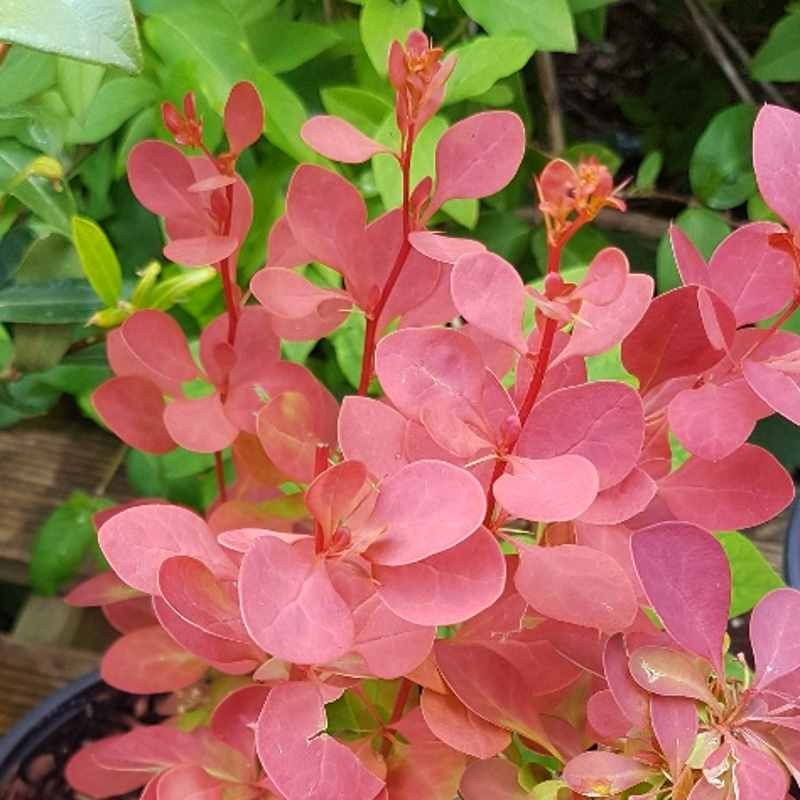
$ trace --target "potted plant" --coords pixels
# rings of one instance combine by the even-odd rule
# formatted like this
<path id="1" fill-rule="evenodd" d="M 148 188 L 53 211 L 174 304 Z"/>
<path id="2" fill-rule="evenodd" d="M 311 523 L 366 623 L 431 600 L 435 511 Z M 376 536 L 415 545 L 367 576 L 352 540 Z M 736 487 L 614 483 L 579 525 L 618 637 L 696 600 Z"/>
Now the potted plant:
<path id="1" fill-rule="evenodd" d="M 266 264 L 243 295 L 236 283 L 236 257 L 252 218 L 251 194 L 236 170 L 237 158 L 260 136 L 264 114 L 257 91 L 247 82 L 234 86 L 225 109 L 226 152 L 210 153 L 190 94 L 181 110 L 166 104 L 163 120 L 180 148 L 150 140 L 132 150 L 128 177 L 141 204 L 165 219 L 168 258 L 187 267 L 214 264 L 224 289 L 226 312 L 203 330 L 196 359 L 177 323 L 162 311 L 140 310 L 107 336 L 113 376 L 93 396 L 98 413 L 127 444 L 157 454 L 179 446 L 216 458 L 219 498 L 205 518 L 181 506 L 145 501 L 101 512 L 98 543 L 113 570 L 79 585 L 67 599 L 77 605 L 101 605 L 122 634 L 102 659 L 104 681 L 131 694 L 171 694 L 171 718 L 85 745 L 67 765 L 66 776 L 79 795 L 104 799 L 140 789 L 143 800 L 195 797 L 374 800 L 606 797 L 783 800 L 799 769 L 800 592 L 782 588 L 768 594 L 752 613 L 753 670 L 726 649 L 732 586 L 728 557 L 714 532 L 759 524 L 787 507 L 795 491 L 790 477 L 770 453 L 746 442 L 757 420 L 776 411 L 798 422 L 796 366 L 800 340 L 780 327 L 798 306 L 798 214 L 793 199 L 800 115 L 767 105 L 755 122 L 754 153 L 760 193 L 786 224 L 754 223 L 735 230 L 707 263 L 677 228 L 671 238 L 684 285 L 653 300 L 653 279 L 632 273 L 621 249 L 603 248 L 580 278 L 567 281 L 561 271 L 563 247 L 603 208 L 625 209 L 608 170 L 595 160 L 549 162 L 535 182 L 547 229 L 548 269 L 540 285 L 526 286 L 512 267 L 477 241 L 447 237 L 428 228 L 443 203 L 495 194 L 517 173 L 526 147 L 523 124 L 509 111 L 482 112 L 454 124 L 438 141 L 434 175 L 416 175 L 413 158 L 417 137 L 441 103 L 453 63 L 416 31 L 389 52 L 400 146 L 392 151 L 336 117 L 313 117 L 302 130 L 305 143 L 327 158 L 348 165 L 382 154 L 397 163 L 403 186 L 401 207 L 370 221 L 360 192 L 337 171 L 301 164 L 290 181 L 284 214 L 270 232 Z M 354 313 L 362 324 L 359 392 L 339 403 L 307 369 L 280 359 L 280 342 L 326 337 Z M 624 381 L 587 379 L 587 360 L 615 355 Z M 339 274 L 338 285 L 319 286 L 302 273 L 314 261 Z M 689 453 L 675 465 L 671 437 Z"/>

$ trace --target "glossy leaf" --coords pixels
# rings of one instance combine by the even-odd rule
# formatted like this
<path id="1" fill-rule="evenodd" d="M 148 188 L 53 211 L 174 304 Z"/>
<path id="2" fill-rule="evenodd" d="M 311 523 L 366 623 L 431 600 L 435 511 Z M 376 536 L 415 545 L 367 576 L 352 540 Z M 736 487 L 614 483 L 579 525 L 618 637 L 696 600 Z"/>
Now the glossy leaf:
<path id="1" fill-rule="evenodd" d="M 753 611 L 750 626 L 750 633 L 756 665 L 755 687 L 764 688 L 782 676 L 800 668 L 800 639 L 797 634 L 797 630 L 800 625 L 800 593 L 792 589 L 785 588 L 772 591 L 761 600 Z"/>
<path id="2" fill-rule="evenodd" d="M 114 251 L 105 234 L 97 223 L 88 218 L 76 216 L 72 220 L 72 231 L 73 241 L 81 262 L 82 268 L 93 289 L 106 306 L 115 306 L 119 298 L 122 286 L 122 278 L 121 267 Z"/>

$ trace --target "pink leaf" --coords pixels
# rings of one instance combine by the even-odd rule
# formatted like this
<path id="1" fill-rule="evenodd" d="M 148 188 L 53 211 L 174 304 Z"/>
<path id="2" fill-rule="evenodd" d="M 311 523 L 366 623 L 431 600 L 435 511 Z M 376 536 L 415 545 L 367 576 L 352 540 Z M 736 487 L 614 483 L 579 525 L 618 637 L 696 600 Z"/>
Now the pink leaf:
<path id="1" fill-rule="evenodd" d="M 157 140 L 146 140 L 137 144 L 131 151 L 128 160 L 128 179 L 134 194 L 141 204 L 153 213 L 164 217 L 175 216 L 191 217 L 203 212 L 199 197 L 189 191 L 189 187 L 195 183 L 196 179 L 189 160 L 176 147 Z"/>
<path id="2" fill-rule="evenodd" d="M 669 635 L 683 647 L 709 660 L 721 673 L 723 638 L 726 631 L 731 591 L 731 577 L 727 558 L 721 545 L 711 534 L 701 528 L 682 522 L 664 522 L 640 530 L 634 534 L 631 545 L 636 569 L 645 591 L 653 608 L 660 617 Z"/>
<path id="3" fill-rule="evenodd" d="M 185 266 L 204 266 L 218 263 L 232 255 L 239 245 L 237 239 L 231 236 L 220 236 L 208 235 L 208 236 L 189 238 L 175 238 L 164 247 L 164 255 L 172 261 Z"/>
<path id="4" fill-rule="evenodd" d="M 519 438 L 516 453 L 527 458 L 545 459 L 566 454 L 578 455 L 588 459 L 596 468 L 600 478 L 599 489 L 606 489 L 622 481 L 638 463 L 644 441 L 644 411 L 638 394 L 630 386 L 614 381 L 600 381 L 553 391 L 535 406 Z"/>
<path id="5" fill-rule="evenodd" d="M 153 611 L 151 598 L 143 594 L 131 599 L 103 606 L 102 612 L 110 624 L 118 631 L 122 633 L 128 633 L 134 630 L 155 625 L 158 621 Z"/>
<path id="6" fill-rule="evenodd" d="M 315 414 L 315 409 L 305 395 L 292 391 L 282 393 L 272 399 L 258 414 L 257 423 L 258 436 L 269 458 L 286 474 L 293 479 L 308 482 L 312 479 L 314 472 L 314 462 L 316 451 L 318 445 L 334 443 L 325 435 L 331 433 L 323 428 L 321 421 Z"/>
<path id="7" fill-rule="evenodd" d="M 435 628 L 416 625 L 400 618 L 386 605 L 377 593 L 373 594 L 353 609 L 355 632 L 353 650 L 363 661 L 369 673 L 383 679 L 393 679 L 406 674 L 420 666 L 430 654 L 435 636 Z"/>
<path id="8" fill-rule="evenodd" d="M 623 293 L 629 273 L 629 265 L 627 257 L 618 247 L 606 247 L 599 251 L 590 264 L 586 275 L 577 288 L 579 296 L 585 301 L 595 306 L 607 306 L 615 301 Z"/>
<path id="9" fill-rule="evenodd" d="M 530 795 L 520 785 L 518 779 L 518 767 L 510 761 L 500 757 L 479 761 L 474 761 L 469 764 L 462 778 L 459 791 L 464 800 L 530 800 Z"/>
<path id="10" fill-rule="evenodd" d="M 132 376 L 110 378 L 92 393 L 92 402 L 100 416 L 113 432 L 128 445 L 148 453 L 162 454 L 174 449 L 175 443 L 164 424 L 163 417 L 165 405 L 161 390 L 152 383 L 144 379 Z"/>
<path id="11" fill-rule="evenodd" d="M 735 759 L 733 768 L 735 779 L 734 783 L 737 800 L 785 800 L 789 787 L 788 775 L 775 756 L 762 750 L 753 748 L 731 738 L 731 745 Z"/>
<path id="12" fill-rule="evenodd" d="M 291 340 L 305 341 L 324 337 L 340 326 L 349 314 L 352 302 L 344 292 L 319 287 L 292 270 L 271 267 L 260 270 L 252 279 L 251 286 L 254 295 L 269 313 L 274 316 L 273 325 L 282 337 Z"/>
<path id="13" fill-rule="evenodd" d="M 255 757 L 255 725 L 270 689 L 266 686 L 256 684 L 235 689 L 224 696 L 214 710 L 210 722 L 211 731 L 216 738 L 238 751 L 249 761 Z"/>
<path id="14" fill-rule="evenodd" d="M 442 694 L 425 688 L 421 695 L 420 706 L 426 722 L 430 729 L 442 742 L 459 751 L 480 759 L 486 759 L 496 755 L 506 748 L 511 742 L 510 734 L 505 730 L 489 723 L 471 712 L 451 693 Z"/>
<path id="15" fill-rule="evenodd" d="M 416 708 L 409 712 L 397 725 L 397 729 L 409 743 L 408 747 L 397 748 L 389 762 L 389 771 L 387 776 L 386 797 L 398 800 L 417 800 L 424 797 L 428 800 L 450 800 L 455 796 L 466 765 L 466 756 L 448 746 L 435 737 L 428 727 L 420 709 Z"/>
<path id="16" fill-rule="evenodd" d="M 669 233 L 673 252 L 683 284 L 711 287 L 711 280 L 708 265 L 691 240 L 683 230 L 675 224 L 670 224 Z"/>
<path id="17" fill-rule="evenodd" d="M 623 480 L 613 486 L 598 493 L 597 497 L 590 507 L 580 517 L 580 521 L 596 525 L 614 525 L 624 522 L 645 510 L 657 492 L 657 485 L 644 470 L 635 467 Z"/>
<path id="18" fill-rule="evenodd" d="M 631 729 L 630 721 L 620 708 L 610 690 L 601 690 L 590 697 L 586 707 L 587 721 L 591 729 L 602 741 L 609 742 L 624 738 Z"/>
<path id="19" fill-rule="evenodd" d="M 526 294 L 524 285 L 516 270 L 502 258 L 490 252 L 481 252 L 459 258 L 451 275 L 452 298 L 461 315 L 470 323 L 496 339 L 509 345 L 524 355 L 527 351 L 527 345 L 522 332 L 522 318 L 525 306 Z"/>
<path id="20" fill-rule="evenodd" d="M 108 520 L 101 528 L 98 536 L 101 549 L 118 576 L 129 585 L 148 594 L 158 594 L 158 573 L 163 561 L 177 555 L 191 556 L 206 565 L 216 576 L 232 578 L 235 574 L 234 565 L 219 545 L 203 519 L 191 511 L 178 506 L 150 504 L 128 508 Z"/>
<path id="21" fill-rule="evenodd" d="M 317 260 L 339 271 L 346 271 L 347 266 L 363 246 L 366 221 L 366 208 L 363 200 L 357 190 L 343 178 L 321 167 L 306 164 L 298 167 L 292 177 L 287 191 L 286 202 L 286 215 L 295 238 L 300 246 Z"/>
<path id="22" fill-rule="evenodd" d="M 708 686 L 712 666 L 708 661 L 692 656 L 685 652 L 661 646 L 648 645 L 637 649 L 630 656 L 630 671 L 635 681 L 649 693 L 672 697 L 692 698 L 718 708 L 718 704 Z"/>
<path id="23" fill-rule="evenodd" d="M 346 796 L 350 800 L 373 800 L 385 785 L 368 770 L 350 750 L 323 731 L 327 725 L 325 709 L 319 690 L 312 683 L 286 683 L 272 689 L 257 723 L 256 739 L 259 758 L 271 781 L 287 800 L 338 800 Z"/>
<path id="24" fill-rule="evenodd" d="M 781 677 L 800 668 L 800 592 L 787 588 L 773 590 L 763 598 L 754 609 L 750 624 L 750 634 L 756 665 L 755 688 L 762 689 Z"/>
<path id="25" fill-rule="evenodd" d="M 117 771 L 100 766 L 95 759 L 95 753 L 103 748 L 107 740 L 85 743 L 66 763 L 65 776 L 70 786 L 77 792 L 99 800 L 111 800 L 141 787 L 150 779 L 152 772 L 146 770 L 138 771 Z"/>
<path id="26" fill-rule="evenodd" d="M 627 337 L 644 316 L 653 295 L 654 287 L 654 280 L 649 275 L 635 274 L 628 277 L 623 291 L 617 299 L 605 306 L 595 306 L 588 302 L 583 303 L 580 310 L 580 319 L 574 327 L 568 344 L 554 360 L 551 368 L 563 363 L 570 358 L 595 355 L 610 349 Z"/>
<path id="27" fill-rule="evenodd" d="M 730 455 L 748 439 L 759 416 L 760 406 L 749 393 L 743 392 L 735 386 L 707 383 L 696 389 L 686 389 L 678 393 L 668 406 L 668 416 L 670 428 L 688 451 L 700 458 L 710 461 L 718 461 Z"/>
<path id="28" fill-rule="evenodd" d="M 191 399 L 179 398 L 172 401 L 164 411 L 164 422 L 169 433 L 176 443 L 188 450 L 201 453 L 212 453 L 223 450 L 232 444 L 239 432 L 227 417 L 219 394 L 215 393 L 204 397 Z"/>
<path id="29" fill-rule="evenodd" d="M 339 416 L 338 435 L 343 455 L 347 458 L 361 461 L 378 480 L 382 480 L 396 472 L 406 464 L 405 450 L 406 420 L 388 404 L 368 398 L 350 395 L 344 398 Z"/>
<path id="30" fill-rule="evenodd" d="M 409 236 L 409 241 L 415 250 L 431 259 L 453 264 L 462 256 L 486 252 L 485 244 L 474 240 L 446 236 L 436 232 L 423 230 L 412 232 Z"/>
<path id="31" fill-rule="evenodd" d="M 332 585 L 325 562 L 316 558 L 311 541 L 305 541 L 290 545 L 271 537 L 263 537 L 256 540 L 243 558 L 239 580 L 240 602 L 244 622 L 253 640 L 274 656 L 283 660 L 304 664 L 323 664 L 339 657 L 349 650 L 353 643 L 354 629 L 350 610 Z"/>
<path id="32" fill-rule="evenodd" d="M 188 347 L 186 338 L 177 322 L 163 311 L 149 310 L 139 310 L 109 336 L 107 348 L 110 365 L 117 375 L 133 375 L 150 380 L 160 387 L 166 394 L 180 394 L 181 383 L 195 379 L 199 374 Z"/>
<path id="33" fill-rule="evenodd" d="M 208 665 L 175 643 L 159 625 L 135 630 L 116 640 L 104 654 L 101 665 L 101 675 L 105 681 L 116 688 L 135 694 L 152 694 L 175 691 L 191 685 L 201 679 L 207 673 Z"/>
<path id="34" fill-rule="evenodd" d="M 365 162 L 378 153 L 388 152 L 385 146 L 371 139 L 345 120 L 335 116 L 321 115 L 310 118 L 303 126 L 300 135 L 306 144 L 320 154 L 335 161 L 353 164 Z"/>
<path id="35" fill-rule="evenodd" d="M 305 500 L 306 506 L 311 514 L 320 525 L 326 541 L 330 541 L 336 531 L 341 527 L 358 530 L 364 524 L 374 505 L 375 499 L 375 489 L 369 478 L 365 465 L 357 461 L 343 461 L 330 467 L 317 476 L 306 491 Z"/>
<path id="36" fill-rule="evenodd" d="M 75 607 L 93 607 L 116 603 L 140 597 L 140 593 L 123 582 L 114 572 L 110 570 L 87 579 L 76 586 L 63 598 L 66 603 Z"/>
<path id="37" fill-rule="evenodd" d="M 220 781 L 207 773 L 203 768 L 193 765 L 182 765 L 165 772 L 158 782 L 157 795 L 158 800 L 224 800 L 224 786 Z"/>
<path id="38" fill-rule="evenodd" d="M 183 556 L 175 556 L 164 561 L 159 571 L 159 587 L 161 595 L 170 608 L 187 622 L 217 637 L 240 643 L 250 643 L 241 620 L 235 585 L 230 581 L 220 582 L 206 566 L 194 558 Z"/>
<path id="39" fill-rule="evenodd" d="M 773 409 L 794 423 L 800 425 L 800 387 L 796 375 L 788 374 L 780 369 L 777 364 L 773 365 L 770 361 L 760 362 L 748 358 L 742 364 L 742 370 L 748 385 L 758 396 Z"/>
<path id="40" fill-rule="evenodd" d="M 768 206 L 793 228 L 800 227 L 800 210 L 796 201 L 795 188 L 800 180 L 800 115 L 793 111 L 775 105 L 767 104 L 760 110 L 755 122 L 753 133 L 753 159 L 758 187 Z"/>
<path id="41" fill-rule="evenodd" d="M 660 495 L 676 517 L 712 530 L 727 530 L 750 527 L 770 520 L 788 506 L 794 495 L 794 487 L 790 476 L 774 456 L 762 448 L 746 443 L 733 453 L 717 462 L 708 462 L 692 457 L 680 468 L 663 479 L 659 485 Z"/>
<path id="42" fill-rule="evenodd" d="M 651 779 L 657 774 L 655 768 L 644 764 L 632 758 L 609 752 L 596 751 L 584 753 L 569 761 L 565 766 L 563 774 L 564 779 L 573 791 L 588 797 L 610 797 Z"/>
<path id="43" fill-rule="evenodd" d="M 581 516 L 592 504 L 597 496 L 598 488 L 598 474 L 592 463 L 581 455 L 567 454 L 539 460 L 515 457 L 510 459 L 511 472 L 505 472 L 494 484 L 493 491 L 497 500 L 512 516 L 535 521 L 548 522 L 569 521 Z"/>
<path id="44" fill-rule="evenodd" d="M 566 544 L 551 548 L 520 546 L 520 565 L 515 576 L 515 583 L 519 591 L 535 610 L 547 617 L 578 625 L 597 628 L 604 632 L 611 633 L 623 630 L 633 622 L 638 608 L 633 588 L 620 565 L 609 556 L 587 547 Z"/>
<path id="45" fill-rule="evenodd" d="M 446 640 L 439 640 L 435 646 L 436 659 L 446 683 L 464 705 L 481 718 L 500 727 L 517 731 L 552 750 L 552 746 L 548 740 L 536 705 L 534 693 L 537 689 L 535 685 L 537 675 L 525 676 L 513 661 L 502 654 L 482 645 L 454 643 Z"/>
<path id="46" fill-rule="evenodd" d="M 481 529 L 456 546 L 412 564 L 389 567 L 376 566 L 374 576 L 380 584 L 379 592 L 386 605 L 402 618 L 420 625 L 446 625 L 459 623 L 473 616 L 493 604 L 502 593 L 505 585 L 506 571 L 505 559 L 494 537 L 485 528 Z"/>
<path id="47" fill-rule="evenodd" d="M 468 538 L 480 525 L 486 511 L 485 495 L 480 483 L 465 470 L 442 461 L 422 460 L 405 466 L 382 483 L 370 525 L 382 532 L 365 556 L 374 563 L 389 566 L 399 566 L 413 563 L 451 548 Z M 419 536 L 424 529 L 426 536 Z"/>
<path id="48" fill-rule="evenodd" d="M 653 731 L 670 768 L 673 779 L 677 780 L 694 747 L 699 725 L 697 710 L 693 700 L 687 698 L 653 695 L 650 702 Z"/>
<path id="49" fill-rule="evenodd" d="M 641 321 L 625 340 L 622 347 L 622 359 L 626 369 L 640 380 L 640 391 L 645 392 L 672 378 L 700 374 L 716 364 L 725 354 L 719 343 L 711 342 L 701 306 L 700 296 L 705 297 L 714 313 L 718 327 L 725 342 L 731 344 L 736 324 L 733 314 L 721 298 L 709 290 L 699 286 L 686 286 L 668 292 L 655 298 L 649 306 Z"/>
<path id="50" fill-rule="evenodd" d="M 417 418 L 428 397 L 443 391 L 477 405 L 480 401 L 485 377 L 485 370 L 479 350 L 470 339 L 454 330 L 427 328 L 401 330 L 382 339 L 376 350 L 376 373 L 387 396 L 395 407 L 406 417 Z"/>
<path id="51" fill-rule="evenodd" d="M 229 146 L 231 152 L 238 156 L 244 150 L 254 144 L 260 139 L 264 125 L 264 110 L 259 93 L 252 83 L 245 81 L 237 82 L 232 88 L 225 105 L 223 123 Z"/>
<path id="52" fill-rule="evenodd" d="M 525 146 L 525 131 L 520 119 L 515 113 L 504 111 L 492 111 L 475 114 L 451 126 L 439 140 L 436 150 L 436 188 L 426 213 L 429 217 L 447 200 L 458 198 L 480 198 L 494 194 L 510 182 L 515 175 L 523 158 Z"/>
<path id="53" fill-rule="evenodd" d="M 634 726 L 639 732 L 647 732 L 650 727 L 650 711 L 647 694 L 636 683 L 630 674 L 628 654 L 622 634 L 616 634 L 607 641 L 603 656 L 603 664 L 605 676 L 611 693 L 620 710 L 628 720 L 630 726 Z"/>
<path id="54" fill-rule="evenodd" d="M 786 252 L 771 245 L 770 237 L 783 231 L 782 226 L 769 222 L 755 222 L 738 228 L 723 240 L 714 252 L 709 263 L 709 269 L 714 290 L 734 312 L 738 327 L 763 320 L 779 312 L 792 300 L 794 285 L 794 262 Z"/>
<path id="55" fill-rule="evenodd" d="M 312 261 L 313 257 L 302 248 L 296 239 L 285 214 L 277 219 L 272 227 L 268 236 L 266 267 L 276 267 L 291 268 L 304 265 Z"/>

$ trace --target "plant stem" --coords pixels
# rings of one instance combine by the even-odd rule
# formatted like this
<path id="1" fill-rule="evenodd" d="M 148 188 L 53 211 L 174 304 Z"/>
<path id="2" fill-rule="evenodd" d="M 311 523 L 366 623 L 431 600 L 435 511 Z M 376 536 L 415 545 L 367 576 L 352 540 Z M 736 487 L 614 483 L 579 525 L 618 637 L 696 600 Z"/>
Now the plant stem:
<path id="1" fill-rule="evenodd" d="M 230 268 L 230 256 L 219 262 L 218 267 L 221 277 L 226 308 L 228 313 L 228 329 L 227 342 L 232 347 L 235 342 L 239 313 L 239 304 L 236 296 L 233 278 Z M 225 187 L 227 206 L 227 216 L 224 227 L 223 236 L 229 236 L 232 226 L 233 200 L 233 185 Z"/>
<path id="2" fill-rule="evenodd" d="M 327 470 L 330 452 L 330 446 L 319 444 L 316 447 L 314 465 L 314 479 Z M 315 519 L 314 526 L 315 553 L 322 553 L 326 545 L 324 533 L 322 526 L 319 521 Z"/>
<path id="3" fill-rule="evenodd" d="M 519 411 L 520 430 L 522 430 L 541 391 L 551 356 L 554 340 L 558 327 L 558 321 L 548 317 L 542 331 L 536 356 L 536 362 L 531 380 Z M 560 267 L 561 255 L 563 248 L 585 221 L 579 217 L 566 229 L 559 239 L 558 243 L 549 248 L 548 257 L 548 273 L 557 273 Z M 490 480 L 487 501 L 487 510 L 483 525 L 490 527 L 496 504 L 493 489 L 494 484 L 505 472 L 508 462 L 498 457 Z"/>
<path id="4" fill-rule="evenodd" d="M 402 242 L 389 275 L 375 306 L 367 315 L 364 346 L 358 395 L 366 396 L 374 369 L 374 356 L 379 332 L 378 327 L 383 312 L 410 253 L 411 246 L 408 238 L 411 226 L 410 213 L 410 173 L 414 134 L 413 127 L 408 132 L 407 140 L 402 149 L 401 162 L 402 184 Z"/>
<path id="5" fill-rule="evenodd" d="M 227 501 L 227 493 L 222 455 L 222 451 L 217 451 L 214 453 L 215 471 L 219 494 L 220 499 L 223 503 Z"/>

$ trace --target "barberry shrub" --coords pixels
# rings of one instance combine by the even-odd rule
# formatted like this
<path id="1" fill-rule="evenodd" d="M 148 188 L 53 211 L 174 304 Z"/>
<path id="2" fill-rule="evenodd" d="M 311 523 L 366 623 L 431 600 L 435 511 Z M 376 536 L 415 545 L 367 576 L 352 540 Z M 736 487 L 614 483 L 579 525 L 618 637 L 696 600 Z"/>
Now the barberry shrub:
<path id="1" fill-rule="evenodd" d="M 561 275 L 562 249 L 601 209 L 625 210 L 608 170 L 596 161 L 551 161 L 535 181 L 549 244 L 547 274 L 537 286 L 525 286 L 514 268 L 479 243 L 427 229 L 444 202 L 496 194 L 519 170 L 526 144 L 522 121 L 506 110 L 476 114 L 452 125 L 437 143 L 434 174 L 411 180 L 416 138 L 440 106 L 453 62 L 416 31 L 389 53 L 400 147 L 393 152 L 337 117 L 313 117 L 302 131 L 307 144 L 332 161 L 355 164 L 379 155 L 397 160 L 403 204 L 371 221 L 359 191 L 335 169 L 302 164 L 288 185 L 285 211 L 269 234 L 266 263 L 244 295 L 236 284 L 236 260 L 253 215 L 250 192 L 236 170 L 237 158 L 262 132 L 264 111 L 252 85 L 236 84 L 223 114 L 229 150 L 218 156 L 207 151 L 192 99 L 163 109 L 166 128 L 194 156 L 161 141 L 139 143 L 130 156 L 129 179 L 141 204 L 165 219 L 167 257 L 188 267 L 214 263 L 223 285 L 227 311 L 204 330 L 195 353 L 174 319 L 159 311 L 139 311 L 108 337 L 108 355 L 115 375 L 94 394 L 97 411 L 123 441 L 146 452 L 163 453 L 177 446 L 217 456 L 219 496 L 206 516 L 152 498 L 99 513 L 99 543 L 112 569 L 76 587 L 67 599 L 76 606 L 100 605 L 121 635 L 102 659 L 104 680 L 131 693 L 167 693 L 168 721 L 87 745 L 69 762 L 68 777 L 80 794 L 103 799 L 142 787 L 142 800 L 337 800 L 561 800 L 572 797 L 720 800 L 785 800 L 790 776 L 800 774 L 800 592 L 780 588 L 765 596 L 752 615 L 753 670 L 728 647 L 731 568 L 714 531 L 757 525 L 783 510 L 793 498 L 793 482 L 770 453 L 746 442 L 756 422 L 775 411 L 800 423 L 800 339 L 780 326 L 800 306 L 799 114 L 768 105 L 760 112 L 753 137 L 760 193 L 785 224 L 760 222 L 736 229 L 706 262 L 681 230 L 671 235 L 684 286 L 653 299 L 653 279 L 630 271 L 625 253 L 613 246 L 600 251 L 576 283 Z M 280 340 L 311 340 L 331 334 L 355 311 L 365 319 L 360 389 L 340 402 L 304 367 L 281 360 Z M 587 381 L 587 360 L 618 348 L 630 381 Z M 339 286 L 313 284 L 301 269 L 314 261 L 339 273 Z M 674 466 L 671 438 L 688 456 Z M 226 476 L 223 454 L 230 449 L 235 477 Z"/>

